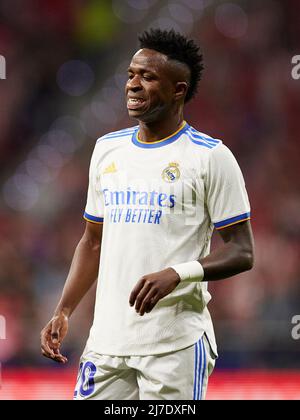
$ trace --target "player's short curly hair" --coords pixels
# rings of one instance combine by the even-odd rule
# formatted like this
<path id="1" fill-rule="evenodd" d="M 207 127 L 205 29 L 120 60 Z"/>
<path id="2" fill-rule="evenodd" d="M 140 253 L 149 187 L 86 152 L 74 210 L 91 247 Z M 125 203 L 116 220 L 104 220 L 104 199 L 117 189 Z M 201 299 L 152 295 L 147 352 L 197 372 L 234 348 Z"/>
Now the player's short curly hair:
<path id="1" fill-rule="evenodd" d="M 152 49 L 166 55 L 168 58 L 176 60 L 187 65 L 190 70 L 190 78 L 189 85 L 185 99 L 185 103 L 194 97 L 197 91 L 198 83 L 201 79 L 202 72 L 204 67 L 203 64 L 203 56 L 199 48 L 193 40 L 187 38 L 181 34 L 172 30 L 153 29 L 153 28 L 148 31 L 144 31 L 138 38 L 140 44 L 140 48 Z"/>

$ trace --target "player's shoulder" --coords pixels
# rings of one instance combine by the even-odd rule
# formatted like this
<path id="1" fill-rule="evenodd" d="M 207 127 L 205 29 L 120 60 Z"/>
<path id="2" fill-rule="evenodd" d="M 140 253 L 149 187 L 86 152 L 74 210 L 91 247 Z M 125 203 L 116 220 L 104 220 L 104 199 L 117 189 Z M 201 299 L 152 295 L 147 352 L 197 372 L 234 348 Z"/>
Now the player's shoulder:
<path id="1" fill-rule="evenodd" d="M 185 132 L 189 140 L 196 148 L 200 148 L 209 151 L 209 150 L 213 150 L 217 148 L 222 148 L 223 143 L 222 140 L 213 137 L 209 135 L 198 130 L 191 126 L 188 126 L 187 130 Z"/>
<path id="2" fill-rule="evenodd" d="M 129 137 L 130 138 L 134 132 L 138 129 L 138 125 L 134 126 L 122 129 L 117 131 L 113 131 L 106 134 L 97 139 L 96 144 L 102 143 L 106 143 L 106 141 L 110 141 L 123 140 Z"/>

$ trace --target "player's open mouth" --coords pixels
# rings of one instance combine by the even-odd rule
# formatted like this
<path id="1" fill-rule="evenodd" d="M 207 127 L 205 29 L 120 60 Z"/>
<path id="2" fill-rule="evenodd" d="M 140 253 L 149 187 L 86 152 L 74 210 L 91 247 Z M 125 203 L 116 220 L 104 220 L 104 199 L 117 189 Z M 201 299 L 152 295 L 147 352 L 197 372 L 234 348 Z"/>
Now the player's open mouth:
<path id="1" fill-rule="evenodd" d="M 145 102 L 145 100 L 141 98 L 128 98 L 127 103 L 127 108 L 130 109 L 138 109 L 138 108 L 142 107 Z"/>

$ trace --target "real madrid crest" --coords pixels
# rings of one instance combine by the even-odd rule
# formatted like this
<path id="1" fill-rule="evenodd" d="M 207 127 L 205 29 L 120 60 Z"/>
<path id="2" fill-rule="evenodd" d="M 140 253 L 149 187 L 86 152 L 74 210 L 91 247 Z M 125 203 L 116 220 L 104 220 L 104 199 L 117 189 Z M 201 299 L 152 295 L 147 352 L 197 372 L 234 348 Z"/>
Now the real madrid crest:
<path id="1" fill-rule="evenodd" d="M 179 165 L 177 162 L 172 162 L 170 163 L 169 163 L 168 167 L 163 170 L 162 175 L 163 180 L 169 183 L 171 183 L 175 182 L 180 178 L 180 174 Z"/>

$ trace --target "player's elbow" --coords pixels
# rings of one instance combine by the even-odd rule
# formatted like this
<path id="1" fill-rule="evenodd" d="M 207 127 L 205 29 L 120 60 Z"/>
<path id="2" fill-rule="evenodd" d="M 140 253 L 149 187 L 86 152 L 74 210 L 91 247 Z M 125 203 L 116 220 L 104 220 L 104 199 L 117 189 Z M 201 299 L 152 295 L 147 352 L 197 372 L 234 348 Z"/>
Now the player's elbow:
<path id="1" fill-rule="evenodd" d="M 243 269 L 243 271 L 248 271 L 252 269 L 254 265 L 254 253 L 253 249 L 244 249 L 242 252 L 241 258 Z"/>
<path id="2" fill-rule="evenodd" d="M 243 240 L 238 242 L 236 247 L 237 257 L 238 255 L 239 265 L 242 271 L 247 271 L 252 269 L 254 265 L 254 243 L 253 238 L 251 235 L 247 240 Z"/>

